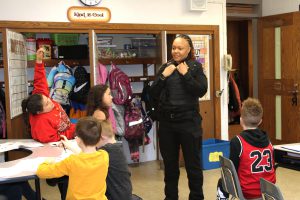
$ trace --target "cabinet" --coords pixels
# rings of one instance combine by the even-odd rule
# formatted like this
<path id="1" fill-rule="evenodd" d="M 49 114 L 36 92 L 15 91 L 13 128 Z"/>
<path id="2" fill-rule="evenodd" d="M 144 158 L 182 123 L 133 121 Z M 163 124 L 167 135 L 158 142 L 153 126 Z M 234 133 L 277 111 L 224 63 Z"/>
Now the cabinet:
<path id="1" fill-rule="evenodd" d="M 33 29 L 23 30 L 16 29 L 11 31 L 7 29 L 2 31 L 3 37 L 5 42 L 4 46 L 7 50 L 4 55 L 4 76 L 6 100 L 6 109 L 8 112 L 6 113 L 8 138 L 29 138 L 30 134 L 25 127 L 23 120 L 21 104 L 23 99 L 27 97 L 29 92 L 32 90 L 32 84 L 27 84 L 33 82 L 33 78 L 35 62 L 35 56 L 29 56 L 27 55 L 30 51 L 34 55 L 35 51 L 35 44 L 32 45 L 34 48 L 30 49 L 26 51 L 26 39 L 25 35 L 31 35 L 31 40 L 37 41 L 40 40 L 49 42 L 51 38 L 50 36 L 54 32 Z M 45 60 L 46 71 L 49 72 L 52 67 L 58 64 L 62 60 L 67 64 L 71 66 L 85 65 L 90 72 L 90 61 L 88 58 L 84 59 L 76 59 L 76 55 L 73 59 L 51 59 L 52 47 L 48 42 L 44 49 L 46 49 Z M 88 44 L 88 33 L 81 33 L 80 36 L 83 36 L 84 41 L 82 43 L 86 45 Z M 55 30 L 59 32 L 64 30 Z"/>
<path id="2" fill-rule="evenodd" d="M 167 47 L 168 43 L 167 34 L 175 34 L 179 33 L 190 34 L 207 34 L 211 35 L 210 46 L 210 58 L 211 68 L 214 75 L 210 78 L 211 92 L 211 101 L 214 108 L 205 105 L 201 107 L 206 109 L 204 115 L 209 112 L 212 116 L 212 120 L 205 122 L 203 120 L 203 127 L 207 124 L 213 124 L 213 130 L 210 131 L 211 137 L 220 138 L 221 126 L 221 114 L 220 110 L 221 106 L 220 99 L 213 95 L 215 90 L 221 90 L 220 85 L 220 68 L 219 31 L 219 27 L 214 25 L 196 25 L 160 24 L 116 24 L 82 23 L 78 24 L 74 23 L 40 22 L 18 22 L 0 21 L 0 32 L 2 35 L 2 41 L 7 41 L 6 30 L 10 29 L 16 32 L 23 33 L 36 33 L 40 34 L 59 33 L 74 33 L 85 34 L 87 37 L 86 42 L 89 48 L 89 57 L 86 61 L 80 60 L 71 60 L 66 62 L 74 63 L 79 62 L 88 64 L 91 75 L 91 83 L 94 84 L 94 80 L 95 68 L 98 62 L 97 48 L 96 44 L 97 36 L 117 35 L 138 38 L 146 36 L 149 37 L 154 37 L 156 42 L 155 57 L 140 57 L 116 59 L 115 58 L 103 59 L 100 61 L 108 65 L 112 62 L 134 72 L 138 70 L 142 71 L 141 75 L 129 74 L 134 85 L 138 83 L 139 87 L 144 85 L 145 76 L 151 81 L 159 66 L 167 60 Z M 22 114 L 13 118 L 7 114 L 7 120 L 8 138 L 23 138 L 30 137 L 24 131 Z M 4 78 L 5 85 L 9 85 L 8 66 L 7 44 L 3 42 L 3 72 L 1 72 Z M 124 44 L 132 44 L 131 39 L 127 38 L 125 42 L 117 42 L 118 48 L 123 49 L 125 48 Z M 10 101 L 10 96 L 6 95 L 6 110 L 11 110 Z M 45 64 L 52 66 L 58 60 L 47 60 Z M 148 74 L 150 63 L 155 68 Z M 34 62 L 30 61 L 27 66 L 33 66 Z M 5 87 L 6 94 L 9 93 L 9 88 Z M 207 116 L 203 116 L 204 120 L 208 120 Z"/>
<path id="3" fill-rule="evenodd" d="M 155 70 L 158 63 L 157 58 L 159 55 L 156 54 L 158 46 L 158 38 L 155 34 L 151 34 L 143 33 L 145 34 L 127 33 L 121 34 L 117 33 L 103 34 L 97 33 L 97 59 L 100 63 L 106 65 L 109 72 L 111 63 L 115 64 L 124 72 L 128 75 L 132 86 L 133 93 L 137 95 L 141 94 L 143 87 L 155 78 Z M 151 143 L 140 148 L 140 162 L 143 162 L 157 159 L 157 150 L 156 148 L 157 144 L 156 127 L 154 123 L 148 135 L 150 139 Z M 127 158 L 127 163 L 132 163 L 132 162 L 127 141 L 123 139 L 123 149 Z M 133 43 L 138 41 L 145 41 L 140 47 L 138 43 Z M 148 43 L 149 40 L 152 43 Z"/>
<path id="4" fill-rule="evenodd" d="M 152 34 L 146 33 L 142 34 L 132 33 L 126 33 L 122 34 L 118 33 L 113 33 L 105 34 L 97 33 L 97 53 L 98 61 L 103 64 L 108 65 L 113 64 L 122 66 L 127 65 L 125 72 L 127 72 L 131 82 L 148 82 L 154 80 L 155 70 L 157 62 L 157 57 L 160 57 L 157 52 L 160 45 L 157 45 L 160 43 L 157 34 Z M 140 74 L 138 69 L 142 67 L 142 71 Z M 134 68 L 139 64 L 138 68 Z M 151 71 L 151 76 L 149 72 L 149 71 Z M 148 68 L 153 67 L 150 69 Z M 141 85 L 144 86 L 145 84 Z"/>
<path id="5" fill-rule="evenodd" d="M 143 67 L 143 75 L 137 76 L 131 76 L 129 77 L 131 82 L 141 82 L 145 81 L 145 82 L 149 81 L 153 81 L 155 78 L 154 74 L 152 75 L 148 75 L 148 66 L 153 64 L 154 66 L 156 63 L 156 58 L 131 58 L 113 59 L 105 59 L 99 58 L 99 62 L 105 65 L 109 65 L 112 63 L 116 64 L 117 65 L 134 65 L 141 64 Z"/>
<path id="6" fill-rule="evenodd" d="M 45 66 L 48 67 L 52 67 L 56 65 L 61 61 L 64 61 L 66 65 L 68 65 L 72 67 L 73 66 L 89 66 L 89 60 L 87 59 L 47 59 L 49 60 L 45 60 Z M 33 61 L 27 61 L 27 64 L 28 68 L 31 68 L 35 66 L 35 60 Z"/>
<path id="7" fill-rule="evenodd" d="M 89 61 L 88 56 L 84 57 L 83 53 L 80 54 L 79 58 L 76 58 L 76 50 L 79 51 L 87 48 L 82 49 L 81 46 L 88 46 L 88 37 L 89 37 L 88 33 L 63 33 L 55 34 L 57 33 L 33 32 L 23 31 L 22 33 L 29 41 L 32 40 L 34 41 L 33 44 L 27 46 L 27 55 L 31 52 L 30 54 L 34 54 L 35 48 L 31 49 L 30 50 L 31 46 L 36 46 L 45 45 L 50 52 L 44 54 L 50 57 L 44 60 L 46 67 L 51 67 L 57 65 L 62 59 L 67 65 L 71 66 L 79 66 L 77 65 L 85 66 L 89 66 Z M 30 58 L 27 62 L 28 68 L 34 67 L 35 63 L 35 57 L 30 56 L 26 56 Z M 68 49 L 70 53 L 66 55 Z M 67 58 L 67 56 L 72 56 L 72 58 Z M 61 49 L 59 47 L 65 47 Z M 74 47 L 76 48 L 69 48 Z"/>

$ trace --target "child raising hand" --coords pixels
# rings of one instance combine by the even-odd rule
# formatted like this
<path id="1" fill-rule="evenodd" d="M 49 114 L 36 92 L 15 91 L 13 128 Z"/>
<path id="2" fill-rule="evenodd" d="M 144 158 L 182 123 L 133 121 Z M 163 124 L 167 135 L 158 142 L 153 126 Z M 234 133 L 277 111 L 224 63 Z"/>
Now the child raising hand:
<path id="1" fill-rule="evenodd" d="M 55 142 L 60 140 L 60 135 L 64 135 L 69 139 L 74 137 L 75 125 L 71 123 L 67 115 L 63 109 L 60 104 L 49 98 L 49 91 L 46 77 L 45 66 L 43 61 L 44 53 L 44 48 L 39 48 L 36 53 L 36 62 L 34 72 L 34 88 L 32 94 L 26 99 L 22 100 L 22 108 L 24 120 L 28 131 L 30 131 L 32 138 L 40 142 L 44 143 L 51 142 Z"/>

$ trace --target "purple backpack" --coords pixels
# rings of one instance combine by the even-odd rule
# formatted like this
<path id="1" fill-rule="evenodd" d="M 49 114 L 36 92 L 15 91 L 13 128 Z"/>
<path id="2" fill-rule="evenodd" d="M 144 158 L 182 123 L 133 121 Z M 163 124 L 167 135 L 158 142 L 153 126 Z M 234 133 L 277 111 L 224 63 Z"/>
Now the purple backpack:
<path id="1" fill-rule="evenodd" d="M 145 129 L 144 127 L 142 114 L 140 108 L 132 103 L 131 103 L 127 105 L 125 109 L 125 134 L 124 136 L 126 140 L 143 139 L 143 138 L 145 134 Z"/>
<path id="2" fill-rule="evenodd" d="M 132 98 L 132 89 L 130 83 L 129 77 L 121 70 L 118 68 L 113 64 L 111 66 L 112 68 L 109 74 L 109 81 L 112 97 L 113 95 L 113 101 L 115 104 L 122 105 L 131 102 Z"/>

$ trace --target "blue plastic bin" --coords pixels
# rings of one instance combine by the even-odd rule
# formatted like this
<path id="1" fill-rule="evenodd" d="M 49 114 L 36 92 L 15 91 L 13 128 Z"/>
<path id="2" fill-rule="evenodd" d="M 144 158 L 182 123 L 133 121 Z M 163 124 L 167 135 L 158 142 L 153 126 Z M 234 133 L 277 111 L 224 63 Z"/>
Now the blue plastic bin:
<path id="1" fill-rule="evenodd" d="M 202 166 L 204 170 L 219 168 L 220 167 L 219 156 L 220 155 L 221 155 L 228 158 L 229 157 L 230 147 L 230 142 L 228 141 L 216 139 L 210 138 L 212 139 L 209 139 L 202 141 Z"/>
<path id="2" fill-rule="evenodd" d="M 74 118 L 70 118 L 70 122 L 74 124 L 76 124 L 78 121 L 78 119 Z"/>

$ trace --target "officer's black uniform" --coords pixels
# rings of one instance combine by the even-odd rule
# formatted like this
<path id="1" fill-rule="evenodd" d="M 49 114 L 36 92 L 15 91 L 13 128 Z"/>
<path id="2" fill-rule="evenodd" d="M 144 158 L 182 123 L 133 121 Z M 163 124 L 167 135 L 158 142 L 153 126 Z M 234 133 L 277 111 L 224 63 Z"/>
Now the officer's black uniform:
<path id="1" fill-rule="evenodd" d="M 188 176 L 190 192 L 189 199 L 192 200 L 200 200 L 204 199 L 202 188 L 203 182 L 203 178 L 201 158 L 201 150 L 202 132 L 201 123 L 202 119 L 199 113 L 199 97 L 203 97 L 207 90 L 207 79 L 203 72 L 202 65 L 194 60 L 185 61 L 189 68 L 187 74 L 181 75 L 176 69 L 169 77 L 165 78 L 162 73 L 166 66 L 173 64 L 178 65 L 178 63 L 167 63 L 162 66 L 157 75 L 156 79 L 151 86 L 151 95 L 153 99 L 160 97 L 159 104 L 158 119 L 160 123 L 158 132 L 160 149 L 164 162 L 165 170 L 165 195 L 167 200 L 177 200 L 178 198 L 179 161 L 179 147 L 181 145 L 185 162 L 185 166 Z"/>

